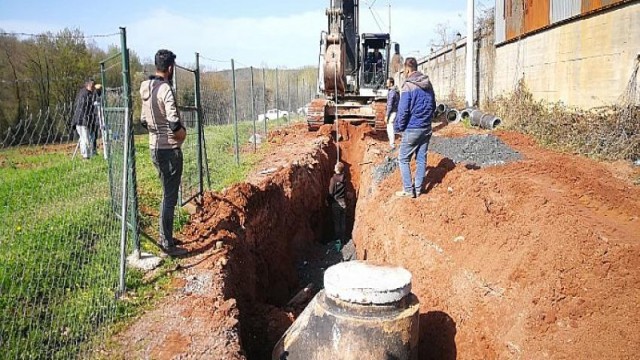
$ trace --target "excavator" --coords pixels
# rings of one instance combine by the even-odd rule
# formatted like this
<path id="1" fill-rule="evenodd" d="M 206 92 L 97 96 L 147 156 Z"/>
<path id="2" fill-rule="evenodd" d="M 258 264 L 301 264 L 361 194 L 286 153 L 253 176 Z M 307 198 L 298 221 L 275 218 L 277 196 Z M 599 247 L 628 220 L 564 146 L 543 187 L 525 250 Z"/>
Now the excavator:
<path id="1" fill-rule="evenodd" d="M 376 131 L 384 131 L 385 127 L 384 121 L 387 95 L 386 80 L 389 74 L 390 34 L 359 33 L 359 7 L 358 0 L 331 0 L 330 7 L 325 11 L 328 18 L 328 31 L 321 31 L 317 96 L 309 105 L 307 112 L 307 123 L 310 131 L 315 131 L 325 124 L 333 124 L 336 119 L 358 124 L 366 123 L 374 127 Z"/>

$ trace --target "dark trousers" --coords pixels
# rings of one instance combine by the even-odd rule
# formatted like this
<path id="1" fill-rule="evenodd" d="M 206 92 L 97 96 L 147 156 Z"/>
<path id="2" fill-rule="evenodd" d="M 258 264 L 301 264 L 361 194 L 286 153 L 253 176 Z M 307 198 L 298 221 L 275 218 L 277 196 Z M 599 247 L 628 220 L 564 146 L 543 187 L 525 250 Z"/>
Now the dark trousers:
<path id="1" fill-rule="evenodd" d="M 183 170 L 183 152 L 179 149 L 157 149 L 151 151 L 152 159 L 153 163 L 157 170 L 162 184 L 163 196 L 160 208 L 160 224 L 159 229 L 160 237 L 159 241 L 162 246 L 169 247 L 174 246 L 173 231 L 173 225 L 175 210 L 177 203 L 181 178 Z"/>
<path id="2" fill-rule="evenodd" d="M 334 231 L 336 238 L 336 240 L 339 240 L 344 243 L 346 240 L 346 207 L 345 203 L 341 204 L 339 202 L 333 201 L 331 205 L 332 213 L 333 217 Z"/>
<path id="3" fill-rule="evenodd" d="M 96 125 L 95 125 L 90 128 L 92 135 L 93 133 L 92 139 L 92 143 L 91 145 L 93 149 L 93 153 L 96 154 L 97 154 L 97 144 L 99 133 L 99 127 Z"/>

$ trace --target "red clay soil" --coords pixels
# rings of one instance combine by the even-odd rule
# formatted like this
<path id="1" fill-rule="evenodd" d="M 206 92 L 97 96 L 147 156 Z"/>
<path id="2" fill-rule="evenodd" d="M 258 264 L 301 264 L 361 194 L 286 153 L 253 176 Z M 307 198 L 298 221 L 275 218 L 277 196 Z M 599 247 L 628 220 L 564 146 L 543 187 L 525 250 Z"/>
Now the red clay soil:
<path id="1" fill-rule="evenodd" d="M 302 309 L 285 309 L 285 305 L 304 284 L 299 284 L 296 263 L 315 243 L 326 236 L 325 231 L 330 228 L 328 209 L 324 205 L 326 189 L 335 159 L 328 137 L 307 133 L 306 127 L 299 126 L 273 133 L 270 140 L 275 146 L 286 142 L 287 148 L 272 146 L 273 152 L 260 164 L 256 173 L 250 176 L 250 182 L 238 184 L 218 194 L 206 193 L 202 212 L 193 216 L 181 237 L 183 246 L 190 250 L 190 256 L 181 260 L 178 280 L 170 297 L 160 300 L 155 309 L 143 315 L 134 324 L 117 336 L 111 349 L 100 352 L 100 356 L 109 358 L 196 359 L 202 358 L 219 359 L 270 359 L 272 347 Z M 190 290 L 190 281 L 198 289 L 197 293 Z M 267 175 L 259 174 L 264 169 L 272 170 Z M 222 249 L 216 250 L 216 242 L 222 242 Z"/>
<path id="2" fill-rule="evenodd" d="M 354 238 L 359 257 L 406 266 L 413 274 L 413 290 L 421 302 L 420 359 L 542 359 L 634 359 L 640 350 L 640 187 L 633 185 L 624 174 L 630 174 L 627 170 L 612 171 L 612 165 L 541 149 L 527 137 L 517 133 L 497 132 L 498 136 L 525 156 L 526 160 L 502 166 L 472 171 L 430 152 L 428 162 L 428 193 L 414 200 L 394 197 L 393 192 L 402 188 L 398 171 L 374 188 L 371 181 L 372 166 L 363 166 Z M 380 162 L 382 156 L 370 151 L 365 156 L 365 161 Z M 371 146 L 385 149 L 383 145 L 370 140 Z"/>
<path id="3" fill-rule="evenodd" d="M 435 154 L 429 154 L 429 192 L 417 199 L 395 198 L 392 194 L 401 187 L 398 170 L 377 186 L 371 181 L 374 167 L 385 160 L 387 142 L 372 135 L 366 127 L 341 126 L 341 160 L 346 163 L 352 181 L 350 206 L 357 220 L 353 232 L 359 258 L 406 266 L 413 273 L 413 291 L 421 301 L 420 359 L 619 359 L 636 359 L 640 349 L 640 187 L 632 184 L 633 172 L 626 163 L 609 164 L 541 149 L 525 135 L 497 131 L 499 137 L 524 155 L 525 160 L 507 165 L 471 171 Z M 329 137 L 331 129 L 325 126 L 317 133 L 307 133 L 302 126 L 271 134 L 272 151 L 245 184 L 236 185 L 218 194 L 207 194 L 203 210 L 185 230 L 185 245 L 193 255 L 183 260 L 171 294 L 114 339 L 118 349 L 99 354 L 107 358 L 199 359 L 270 359 L 271 348 L 300 311 L 282 306 L 304 285 L 298 282 L 295 264 L 330 229 L 329 214 L 323 202 L 336 153 Z M 461 136 L 467 131 L 458 125 L 439 130 L 447 136 Z M 223 249 L 215 250 L 216 241 L 222 241 Z"/>

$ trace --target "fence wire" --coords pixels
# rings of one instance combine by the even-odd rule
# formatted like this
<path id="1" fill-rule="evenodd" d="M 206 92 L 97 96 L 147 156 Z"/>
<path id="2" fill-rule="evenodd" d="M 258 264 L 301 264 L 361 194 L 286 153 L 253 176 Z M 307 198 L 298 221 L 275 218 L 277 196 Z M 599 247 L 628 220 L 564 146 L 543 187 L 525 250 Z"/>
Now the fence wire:
<path id="1" fill-rule="evenodd" d="M 196 104 L 196 73 L 194 69 L 179 66 L 175 68 L 174 79 L 174 84 L 181 120 L 187 131 L 187 136 L 182 146 L 183 156 L 183 170 L 181 188 L 180 194 L 181 204 L 187 203 L 200 193 L 200 172 L 202 171 L 198 162 L 199 142 L 198 136 L 199 132 L 198 115 L 198 110 Z"/>
<path id="2" fill-rule="evenodd" d="M 123 82 L 122 57 L 115 54 L 101 64 L 101 70 L 90 75 L 102 86 L 99 98 L 96 93 L 85 103 L 65 101 L 49 106 L 41 99 L 29 100 L 12 122 L 3 122 L 0 130 L 0 307 L 0 357 L 13 359 L 68 358 L 86 358 L 105 337 L 104 329 L 130 314 L 131 308 L 124 302 L 116 300 L 119 281 L 122 200 L 124 190 L 129 192 L 127 223 L 131 234 L 126 251 L 139 248 L 138 194 L 136 179 L 135 146 L 129 146 L 130 152 L 125 154 L 125 143 L 134 144 L 134 134 L 125 139 L 125 125 L 129 110 Z M 202 57 L 203 68 L 176 67 L 174 82 L 180 113 L 188 134 L 183 146 L 184 166 L 180 198 L 184 204 L 205 190 L 218 190 L 255 162 L 261 145 L 265 142 L 269 131 L 304 118 L 297 113 L 314 97 L 314 70 L 252 69 L 243 65 L 231 72 L 231 62 L 212 61 Z M 90 111 L 91 119 L 87 129 L 90 137 L 96 137 L 95 151 L 91 139 L 80 147 L 79 132 L 72 121 L 77 111 Z M 39 81 L 0 82 L 6 93 L 18 85 L 23 89 Z M 74 77 L 60 77 L 65 89 L 72 80 L 76 87 L 81 80 Z M 148 187 L 149 180 L 149 163 L 146 159 L 144 177 Z M 128 172 L 129 187 L 123 188 L 124 170 Z M 129 158 L 129 168 L 123 169 L 124 159 Z M 28 108 L 29 103 L 37 104 L 37 111 Z M 145 219 L 145 229 L 154 226 Z M 135 82 L 132 86 L 135 92 L 140 84 Z M 143 200 L 147 207 L 154 201 Z M 47 80 L 55 82 L 55 76 Z"/>
<path id="3" fill-rule="evenodd" d="M 26 116 L 8 128 L 0 145 L 0 243 L 0 352 L 3 358 L 22 359 L 37 359 L 46 358 L 63 359 L 81 357 L 101 335 L 100 329 L 122 316 L 122 310 L 116 301 L 118 278 L 120 223 L 115 215 L 112 197 L 121 191 L 109 178 L 116 175 L 111 171 L 119 168 L 108 164 L 122 164 L 121 126 L 124 113 L 119 110 L 100 111 L 99 99 L 91 96 L 86 103 L 65 104 Z M 92 113 L 86 117 L 89 132 L 112 141 L 107 152 L 109 161 L 105 160 L 103 141 L 97 140 L 94 156 L 82 157 L 94 151 L 91 140 L 87 145 L 89 153 L 80 148 L 77 132 L 71 125 L 74 113 L 79 108 Z M 108 104 L 118 103 L 120 84 L 103 84 Z"/>
<path id="4" fill-rule="evenodd" d="M 252 162 L 261 144 L 267 141 L 268 132 L 291 123 L 304 120 L 306 105 L 315 97 L 315 79 L 316 71 L 312 69 L 297 69 L 293 70 L 254 68 L 235 62 L 235 84 L 231 62 L 225 63 L 201 56 L 201 92 L 206 158 L 209 178 L 214 178 L 212 188 L 217 189 L 216 181 L 220 170 L 234 165 L 234 159 L 216 155 L 232 152 L 236 156 L 235 165 L 246 165 Z M 236 107 L 234 112 L 234 99 Z"/>

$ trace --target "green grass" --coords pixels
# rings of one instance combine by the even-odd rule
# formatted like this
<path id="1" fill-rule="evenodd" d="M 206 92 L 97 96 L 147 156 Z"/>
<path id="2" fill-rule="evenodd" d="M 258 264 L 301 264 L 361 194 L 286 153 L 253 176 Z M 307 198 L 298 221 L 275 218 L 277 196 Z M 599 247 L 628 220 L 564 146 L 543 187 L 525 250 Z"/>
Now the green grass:
<path id="1" fill-rule="evenodd" d="M 111 198 L 108 163 L 99 155 L 86 162 L 79 158 L 72 160 L 70 147 L 31 147 L 0 149 L 0 295 L 0 353 L 7 358 L 34 359 L 43 358 L 64 359 L 77 356 L 103 338 L 107 332 L 119 329 L 165 292 L 171 275 L 156 276 L 153 280 L 145 280 L 140 272 L 128 271 L 126 280 L 128 292 L 127 300 L 115 300 L 118 283 L 120 224 L 113 214 L 120 202 L 117 192 L 115 202 Z M 236 166 L 234 150 L 234 127 L 230 125 L 205 127 L 205 138 L 212 190 L 219 190 L 245 179 L 248 173 L 261 158 L 264 151 L 254 152 L 247 139 L 253 132 L 252 122 L 241 122 L 238 126 L 241 164 Z M 155 239 L 158 225 L 157 214 L 162 195 L 159 179 L 150 157 L 146 135 L 136 136 L 136 172 L 141 228 Z M 193 133 L 184 145 L 185 167 L 182 186 L 186 189 L 197 188 L 195 137 Z M 112 179 L 119 185 L 122 169 L 122 155 L 113 157 Z M 189 219 L 182 210 L 176 218 L 176 229 L 180 229 Z M 287 120 L 269 121 L 269 130 L 286 125 Z M 168 260 L 159 273 L 166 274 L 176 263 Z M 150 241 L 143 240 L 143 250 L 158 251 Z M 257 133 L 262 133 L 262 124 L 258 123 Z M 209 185 L 205 176 L 205 189 Z"/>

